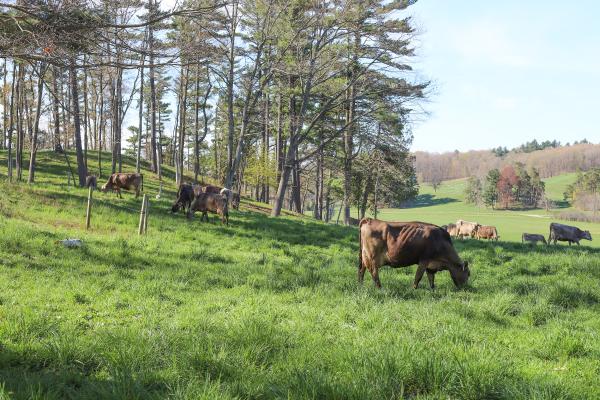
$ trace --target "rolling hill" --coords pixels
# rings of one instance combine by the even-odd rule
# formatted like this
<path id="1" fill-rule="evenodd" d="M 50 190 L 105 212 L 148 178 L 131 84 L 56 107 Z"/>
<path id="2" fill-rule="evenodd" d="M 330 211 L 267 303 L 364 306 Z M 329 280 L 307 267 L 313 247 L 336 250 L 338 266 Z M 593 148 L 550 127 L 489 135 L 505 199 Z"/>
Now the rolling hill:
<path id="1" fill-rule="evenodd" d="M 86 190 L 67 186 L 64 161 L 54 153 L 42 152 L 37 184 L 7 183 L 4 152 L 0 156 L 0 398 L 23 399 L 260 399 L 448 399 L 599 399 L 600 341 L 600 250 L 590 247 L 536 247 L 506 242 L 456 241 L 457 251 L 472 265 L 469 285 L 456 290 L 446 272 L 438 274 L 436 291 L 411 288 L 415 267 L 380 272 L 383 290 L 376 290 L 368 280 L 362 288 L 356 284 L 357 244 L 356 228 L 328 225 L 292 215 L 271 219 L 244 201 L 241 210 L 231 212 L 231 226 L 187 220 L 183 215 L 168 212 L 175 187 L 167 182 L 162 199 L 155 199 L 159 182 L 145 170 L 145 189 L 152 199 L 148 235 L 137 236 L 140 200 L 127 192 L 121 200 L 110 194 L 95 193 L 91 231 L 85 231 Z M 459 201 L 438 201 L 459 198 L 460 184 L 446 185 L 419 208 L 394 211 L 415 219 L 435 218 L 443 222 L 470 209 Z M 59 240 L 78 237 L 85 244 L 79 248 L 64 248 Z M 133 170 L 128 159 L 124 170 Z"/>
<path id="2" fill-rule="evenodd" d="M 514 211 L 496 210 L 464 203 L 464 192 L 467 180 L 461 179 L 446 181 L 435 192 L 430 185 L 421 185 L 418 198 L 406 208 L 400 209 L 382 209 L 377 218 L 402 221 L 417 220 L 443 225 L 461 219 L 478 222 L 482 224 L 497 226 L 502 241 L 520 242 L 522 233 L 539 233 L 548 238 L 549 224 L 554 221 L 578 226 L 582 229 L 589 230 L 595 240 L 591 242 L 585 241 L 585 246 L 600 247 L 600 224 L 592 223 L 561 221 L 555 216 L 558 212 L 570 210 L 569 205 L 563 203 L 563 194 L 565 187 L 575 179 L 575 174 L 565 174 L 543 180 L 546 184 L 546 192 L 551 199 L 555 201 L 563 207 L 556 210 L 531 209 Z"/>

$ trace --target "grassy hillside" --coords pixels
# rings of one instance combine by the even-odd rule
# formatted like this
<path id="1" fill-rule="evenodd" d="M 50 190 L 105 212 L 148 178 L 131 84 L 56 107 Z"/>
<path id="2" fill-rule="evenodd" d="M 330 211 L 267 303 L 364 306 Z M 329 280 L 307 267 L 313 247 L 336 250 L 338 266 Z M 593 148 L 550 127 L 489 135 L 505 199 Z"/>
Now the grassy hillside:
<path id="1" fill-rule="evenodd" d="M 576 174 L 567 174 L 545 179 L 547 194 L 561 206 L 558 210 L 547 212 L 541 209 L 511 211 L 497 210 L 471 205 L 464 202 L 464 192 L 466 184 L 466 179 L 453 180 L 444 182 L 435 193 L 430 185 L 422 185 L 417 199 L 409 208 L 401 209 L 383 209 L 378 217 L 385 220 L 397 220 L 402 221 L 417 220 L 430 222 L 441 225 L 461 219 L 478 222 L 483 224 L 496 226 L 503 241 L 513 241 L 520 242 L 522 233 L 538 233 L 548 237 L 550 223 L 554 221 L 564 223 L 571 224 L 590 231 L 595 241 L 589 242 L 585 240 L 585 246 L 600 247 L 600 224 L 590 223 L 561 221 L 556 218 L 556 213 L 569 209 L 563 200 L 563 195 L 566 185 L 574 181 Z"/>
<path id="2" fill-rule="evenodd" d="M 532 247 L 508 243 L 458 242 L 456 246 L 461 256 L 472 264 L 471 280 L 465 289 L 455 290 L 447 273 L 438 274 L 437 291 L 411 288 L 415 267 L 381 271 L 383 290 L 377 291 L 369 281 L 362 288 L 356 284 L 357 230 L 291 217 L 276 219 L 245 210 L 231 212 L 231 227 L 186 220 L 182 214 L 171 215 L 168 210 L 174 187 L 170 184 L 162 200 L 154 199 L 158 182 L 146 171 L 145 186 L 152 199 L 148 236 L 138 237 L 136 230 L 140 201 L 125 193 L 123 199 L 96 192 L 91 231 L 84 231 L 86 190 L 66 186 L 63 162 L 52 153 L 42 153 L 39 183 L 32 185 L 5 182 L 5 154 L 0 153 L 0 372 L 0 398 L 245 399 L 382 399 L 399 398 L 422 399 L 591 399 L 600 398 L 600 290 L 600 250 L 589 247 Z M 56 241 L 69 237 L 82 238 L 83 248 L 66 249 Z M 412 210 L 458 207 L 455 202 Z"/>

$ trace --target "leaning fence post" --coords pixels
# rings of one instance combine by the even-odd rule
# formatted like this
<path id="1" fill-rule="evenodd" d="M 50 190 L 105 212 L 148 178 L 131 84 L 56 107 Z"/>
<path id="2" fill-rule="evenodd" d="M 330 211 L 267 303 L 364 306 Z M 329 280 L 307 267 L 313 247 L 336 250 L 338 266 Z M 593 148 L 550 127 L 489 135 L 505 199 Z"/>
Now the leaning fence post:
<path id="1" fill-rule="evenodd" d="M 87 207 L 86 218 L 86 230 L 90 228 L 91 217 L 92 197 L 93 189 L 91 185 L 89 188 Z"/>
<path id="2" fill-rule="evenodd" d="M 141 208 L 140 213 L 140 217 L 139 224 L 138 233 L 140 236 L 143 232 L 143 229 L 145 225 L 145 217 L 147 200 L 147 196 L 148 195 L 144 194 Z"/>
<path id="3" fill-rule="evenodd" d="M 145 215 L 144 220 L 144 227 L 143 229 L 145 235 L 147 232 L 148 221 L 149 211 L 149 197 L 146 197 Z"/>

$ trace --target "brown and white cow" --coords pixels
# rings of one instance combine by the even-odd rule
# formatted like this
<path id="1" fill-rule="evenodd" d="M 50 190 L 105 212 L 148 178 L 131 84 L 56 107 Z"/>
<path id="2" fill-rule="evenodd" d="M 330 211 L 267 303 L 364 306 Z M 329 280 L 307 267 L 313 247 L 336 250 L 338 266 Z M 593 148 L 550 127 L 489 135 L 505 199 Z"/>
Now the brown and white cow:
<path id="1" fill-rule="evenodd" d="M 221 218 L 221 222 L 228 225 L 228 221 L 229 217 L 228 212 L 228 202 L 226 197 L 219 194 L 211 193 L 200 193 L 194 199 L 188 211 L 187 216 L 190 220 L 196 211 L 202 212 L 201 221 L 206 217 L 206 221 L 208 222 L 208 212 L 218 214 Z"/>
<path id="2" fill-rule="evenodd" d="M 544 236 L 540 234 L 535 234 L 523 233 L 522 236 L 522 243 L 527 242 L 534 243 L 532 244 L 537 244 L 538 241 L 542 242 L 545 244 L 547 244 L 546 240 Z"/>
<path id="3" fill-rule="evenodd" d="M 550 234 L 548 240 L 548 245 L 553 241 L 555 245 L 557 241 L 568 241 L 570 246 L 574 241 L 578 246 L 581 239 L 592 240 L 591 235 L 589 231 L 583 231 L 577 227 L 565 225 L 557 223 L 550 223 Z"/>
<path id="4" fill-rule="evenodd" d="M 358 279 L 361 284 L 364 278 L 364 272 L 368 269 L 376 286 L 381 287 L 378 272 L 379 268 L 386 265 L 396 268 L 418 264 L 413 287 L 416 289 L 424 273 L 427 272 L 429 282 L 432 289 L 434 288 L 434 278 L 437 271 L 448 270 L 455 285 L 459 286 L 466 283 L 470 274 L 467 262 L 460 259 L 455 250 L 448 232 L 438 226 L 421 222 L 388 222 L 367 218 L 362 220 L 359 225 L 359 250 Z"/>
<path id="5" fill-rule="evenodd" d="M 136 198 L 139 197 L 140 191 L 143 191 L 143 175 L 138 173 L 116 173 L 111 175 L 106 183 L 102 186 L 101 190 L 104 192 L 111 190 L 116 191 L 118 196 L 122 199 L 121 189 L 128 190 L 135 190 Z"/>
<path id="6" fill-rule="evenodd" d="M 496 226 L 489 226 L 481 225 L 479 226 L 478 226 L 475 232 L 475 237 L 478 239 L 485 239 L 498 241 L 499 237 Z"/>
<path id="7" fill-rule="evenodd" d="M 227 197 L 228 201 L 234 209 L 239 210 L 240 202 L 240 197 L 239 193 L 227 188 L 222 188 L 219 193 L 224 196 Z"/>
<path id="8" fill-rule="evenodd" d="M 462 220 L 458 220 L 456 223 L 457 229 L 458 230 L 457 237 L 463 238 L 466 237 L 471 237 L 471 238 L 475 237 L 475 234 L 479 226 L 482 226 L 476 222 L 471 222 Z"/>

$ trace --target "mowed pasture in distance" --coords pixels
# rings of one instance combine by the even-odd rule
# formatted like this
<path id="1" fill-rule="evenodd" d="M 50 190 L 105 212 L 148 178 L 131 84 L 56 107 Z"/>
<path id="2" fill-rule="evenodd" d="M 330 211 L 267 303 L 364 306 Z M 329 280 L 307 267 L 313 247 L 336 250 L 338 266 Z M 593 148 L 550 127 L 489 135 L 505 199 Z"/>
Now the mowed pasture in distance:
<path id="1" fill-rule="evenodd" d="M 568 203 L 563 202 L 563 193 L 567 185 L 575 181 L 575 174 L 565 174 L 545 179 L 547 195 L 557 204 L 558 208 L 548 211 L 543 209 L 499 210 L 464 203 L 464 193 L 467 180 L 463 179 L 445 181 L 435 192 L 430 185 L 420 184 L 420 192 L 416 200 L 406 208 L 398 209 L 381 209 L 377 218 L 392 221 L 408 221 L 417 220 L 442 225 L 455 222 L 459 219 L 477 222 L 484 225 L 497 226 L 501 241 L 521 242 L 522 232 L 543 234 L 547 240 L 549 233 L 549 226 L 551 222 L 573 225 L 591 232 L 593 241 L 582 240 L 581 245 L 596 247 L 600 247 L 600 224 L 560 220 L 555 215 L 563 211 L 573 210 Z M 569 245 L 565 241 L 560 245 Z"/>
<path id="2" fill-rule="evenodd" d="M 152 173 L 145 171 L 144 187 L 151 199 L 148 235 L 137 236 L 140 200 L 125 192 L 122 200 L 111 194 L 95 193 L 91 231 L 85 231 L 86 189 L 67 187 L 62 156 L 41 152 L 37 184 L 6 183 L 6 152 L 0 154 L 0 398 L 177 399 L 448 399 L 600 399 L 600 250 L 592 247 L 537 247 L 505 242 L 455 241 L 459 255 L 471 263 L 471 279 L 465 289 L 455 289 L 447 273 L 438 273 L 436 290 L 411 288 L 415 267 L 396 270 L 385 268 L 381 272 L 382 290 L 376 290 L 368 277 L 363 288 L 356 283 L 358 245 L 356 228 L 331 225 L 291 216 L 275 219 L 247 210 L 245 200 L 240 211 L 231 211 L 229 228 L 214 222 L 204 223 L 168 213 L 175 189 L 171 179 L 173 171 L 166 167 L 167 185 L 160 201 L 154 198 L 159 186 Z M 85 244 L 80 248 L 66 249 L 55 242 L 67 238 L 81 238 Z M 126 160 L 124 171 L 133 171 L 131 160 Z M 434 220 L 428 214 L 410 219 Z M 109 154 L 104 155 L 104 166 L 108 167 Z"/>

